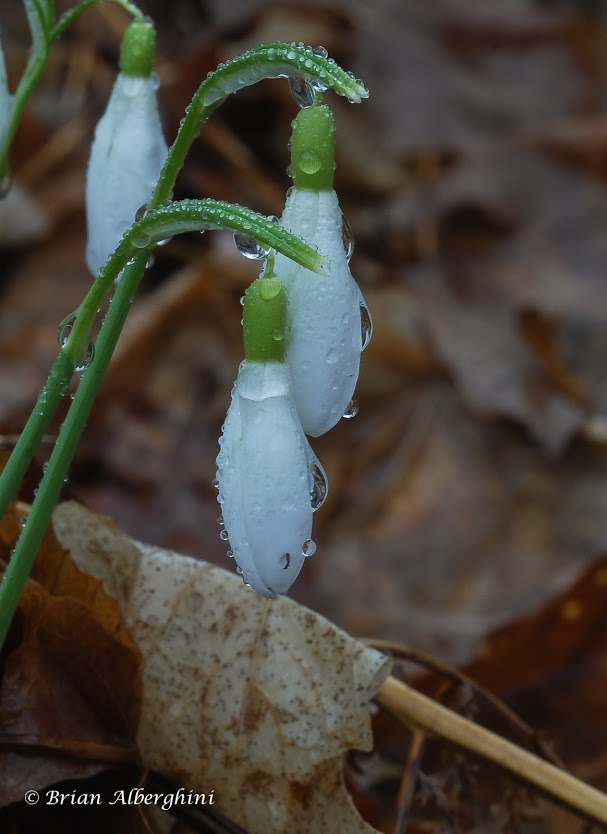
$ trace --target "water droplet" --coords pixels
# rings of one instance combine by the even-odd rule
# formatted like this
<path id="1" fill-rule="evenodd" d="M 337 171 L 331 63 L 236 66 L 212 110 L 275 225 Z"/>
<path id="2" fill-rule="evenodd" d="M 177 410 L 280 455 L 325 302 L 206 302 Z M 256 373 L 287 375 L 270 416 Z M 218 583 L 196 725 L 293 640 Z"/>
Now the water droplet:
<path id="1" fill-rule="evenodd" d="M 219 489 L 219 480 L 216 476 L 212 481 L 211 483 L 212 485 L 215 489 Z"/>
<path id="2" fill-rule="evenodd" d="M 155 72 L 153 72 L 150 77 L 152 89 L 155 91 L 159 90 L 160 84 L 160 80 L 158 74 Z"/>
<path id="3" fill-rule="evenodd" d="M 241 306 L 244 306 L 245 302 L 245 295 L 242 295 L 239 300 Z"/>
<path id="4" fill-rule="evenodd" d="M 345 216 L 342 214 L 342 241 L 345 252 L 346 258 L 349 262 L 353 253 L 355 240 L 353 231 L 350 224 Z"/>
<path id="5" fill-rule="evenodd" d="M 24 528 L 26 523 L 26 518 L 24 517 L 19 520 L 19 524 L 21 528 Z"/>
<path id="6" fill-rule="evenodd" d="M 335 348 L 331 348 L 327 354 L 326 359 L 327 364 L 332 365 L 336 364 L 339 359 L 339 352 Z"/>
<path id="7" fill-rule="evenodd" d="M 302 171 L 307 174 L 314 174 L 318 172 L 322 165 L 322 161 L 319 155 L 310 149 L 306 149 L 302 153 L 298 160 L 298 164 Z"/>
<path id="8" fill-rule="evenodd" d="M 148 269 L 149 269 L 154 265 L 155 261 L 154 257 L 152 255 L 146 262 L 145 268 Z"/>
<path id="9" fill-rule="evenodd" d="M 343 415 L 344 419 L 350 419 L 354 417 L 358 414 L 359 409 L 359 405 L 355 399 L 351 399 L 346 408 Z"/>
<path id="10" fill-rule="evenodd" d="M 272 333 L 273 339 L 277 341 L 281 341 L 283 340 L 285 336 L 285 332 L 283 328 L 278 327 L 273 329 Z"/>
<path id="11" fill-rule="evenodd" d="M 227 552 L 228 559 L 229 558 L 234 558 L 234 554 L 233 550 L 229 549 Z"/>
<path id="12" fill-rule="evenodd" d="M 219 537 L 222 541 L 226 541 L 229 539 L 229 535 L 227 531 L 225 529 L 220 532 Z"/>
<path id="13" fill-rule="evenodd" d="M 144 248 L 150 245 L 151 241 L 150 235 L 146 232 L 141 231 L 133 235 L 131 243 L 137 248 Z"/>
<path id="14" fill-rule="evenodd" d="M 286 570 L 290 567 L 291 561 L 291 557 L 289 553 L 287 552 L 280 557 L 280 564 L 283 569 Z"/>
<path id="15" fill-rule="evenodd" d="M 328 58 L 328 50 L 324 46 L 320 45 L 312 49 L 313 54 L 319 57 L 326 59 Z"/>
<path id="16" fill-rule="evenodd" d="M 268 255 L 270 251 L 270 247 L 266 247 L 256 241 L 252 236 L 241 233 L 235 233 L 233 237 L 236 246 L 239 252 L 248 259 L 255 260 L 265 259 Z"/>
<path id="17" fill-rule="evenodd" d="M 290 186 L 286 193 L 286 197 L 287 199 L 290 198 L 294 191 L 294 186 Z"/>
<path id="18" fill-rule="evenodd" d="M 76 313 L 72 313 L 65 317 L 60 324 L 57 331 L 57 336 L 60 347 L 64 347 L 67 342 L 71 333 L 76 317 Z"/>
<path id="19" fill-rule="evenodd" d="M 360 305 L 361 329 L 361 342 L 362 344 L 361 351 L 364 351 L 370 341 L 373 334 L 373 325 L 371 316 L 365 302 L 361 300 Z"/>
<path id="20" fill-rule="evenodd" d="M 146 213 L 147 209 L 147 203 L 143 203 L 137 210 L 135 214 L 135 221 L 137 222 L 142 220 Z"/>
<path id="21" fill-rule="evenodd" d="M 312 463 L 309 468 L 311 479 L 311 484 L 310 493 L 312 510 L 315 511 L 321 507 L 327 497 L 328 487 L 326 476 L 322 468 L 316 463 Z"/>
<path id="22" fill-rule="evenodd" d="M 218 518 L 218 521 L 219 525 L 223 527 L 224 525 L 224 519 L 222 515 L 221 514 Z"/>
<path id="23" fill-rule="evenodd" d="M 315 90 L 312 84 L 301 76 L 295 75 L 288 78 L 289 87 L 292 95 L 295 101 L 300 108 L 306 108 L 312 106 L 315 100 Z"/>
<path id="24" fill-rule="evenodd" d="M 0 177 L 0 199 L 3 199 L 7 197 L 12 187 L 12 177 L 10 173 L 8 173 Z"/>
<path id="25" fill-rule="evenodd" d="M 302 549 L 302 555 L 305 557 L 309 557 L 314 555 L 316 551 L 316 545 L 314 541 L 309 539 L 304 542 Z"/>
<path id="26" fill-rule="evenodd" d="M 85 354 L 81 361 L 74 367 L 75 372 L 82 372 L 88 368 L 93 360 L 95 355 L 95 346 L 93 342 L 89 342 L 89 343 Z"/>
<path id="27" fill-rule="evenodd" d="M 243 571 L 243 569 L 238 565 L 236 568 L 236 572 L 240 575 L 242 575 Z"/>

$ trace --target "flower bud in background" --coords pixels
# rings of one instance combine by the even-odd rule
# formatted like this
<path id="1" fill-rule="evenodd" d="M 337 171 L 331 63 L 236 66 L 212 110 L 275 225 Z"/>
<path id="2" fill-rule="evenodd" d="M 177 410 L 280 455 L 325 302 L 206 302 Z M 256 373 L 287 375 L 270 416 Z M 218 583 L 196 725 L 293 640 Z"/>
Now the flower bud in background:
<path id="1" fill-rule="evenodd" d="M 121 48 L 120 65 L 121 71 L 115 83 L 106 111 L 97 126 L 88 166 L 86 188 L 86 204 L 88 236 L 86 258 L 89 269 L 95 278 L 127 230 L 135 222 L 135 216 L 151 197 L 168 152 L 160 121 L 156 96 L 157 78 L 151 73 L 155 51 L 155 31 L 152 24 L 146 21 L 135 21 L 126 29 Z"/>
<path id="2" fill-rule="evenodd" d="M 352 246 L 348 240 L 344 248 L 343 218 L 333 186 L 335 162 L 335 128 L 331 111 L 323 104 L 301 109 L 293 123 L 290 170 L 295 186 L 290 190 L 281 220 L 282 226 L 319 250 L 331 263 L 328 277 L 316 275 L 278 254 L 276 258 L 276 272 L 285 287 L 288 299 L 287 324 L 287 361 L 292 377 L 295 402 L 305 433 L 317 437 L 332 428 L 345 413 L 352 417 L 356 406 L 351 402 L 359 372 L 360 355 L 371 335 L 371 319 L 362 295 L 350 271 L 348 261 Z"/>
<path id="3" fill-rule="evenodd" d="M 269 263 L 265 275 L 255 281 L 246 292 L 243 315 L 245 351 L 245 361 L 241 364 L 220 441 L 221 450 L 217 458 L 217 483 L 224 527 L 222 538 L 229 539 L 230 547 L 244 581 L 265 597 L 287 593 L 301 570 L 305 557 L 314 554 L 315 546 L 311 539 L 313 511 L 320 506 L 326 494 L 326 480 L 324 473 L 305 436 L 294 404 L 288 368 L 284 362 L 284 345 L 286 300 L 283 287 L 273 274 Z"/>

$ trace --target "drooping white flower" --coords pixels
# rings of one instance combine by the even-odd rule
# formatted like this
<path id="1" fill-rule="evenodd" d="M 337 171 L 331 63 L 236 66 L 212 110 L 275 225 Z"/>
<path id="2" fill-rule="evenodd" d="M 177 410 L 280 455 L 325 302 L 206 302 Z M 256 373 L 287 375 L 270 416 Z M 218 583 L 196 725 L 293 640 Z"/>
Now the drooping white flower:
<path id="1" fill-rule="evenodd" d="M 336 193 L 332 188 L 334 161 L 334 125 L 330 110 L 325 105 L 306 108 L 299 113 L 293 124 L 291 168 L 295 186 L 290 190 L 280 224 L 318 250 L 330 261 L 329 276 L 321 276 L 303 268 L 277 253 L 275 271 L 285 287 L 288 299 L 287 322 L 287 361 L 292 377 L 295 402 L 305 433 L 314 436 L 321 435 L 334 426 L 346 411 L 352 399 L 359 373 L 361 352 L 370 338 L 371 320 L 361 292 L 351 273 L 342 235 L 343 219 Z"/>
<path id="2" fill-rule="evenodd" d="M 147 71 L 140 75 L 121 72 L 117 78 L 106 111 L 97 125 L 88 166 L 86 186 L 86 206 L 88 235 L 86 258 L 89 269 L 95 277 L 121 239 L 124 233 L 134 223 L 136 213 L 150 199 L 169 151 L 162 132 L 156 95 L 157 79 Z"/>
<path id="3" fill-rule="evenodd" d="M 288 369 L 280 361 L 244 361 L 241 365 L 220 441 L 221 449 L 217 459 L 217 483 L 223 520 L 233 554 L 244 581 L 262 595 L 268 597 L 287 593 L 300 571 L 306 556 L 313 554 L 315 547 L 311 539 L 313 509 L 319 507 L 327 490 L 324 473 L 303 432 L 293 401 Z"/>

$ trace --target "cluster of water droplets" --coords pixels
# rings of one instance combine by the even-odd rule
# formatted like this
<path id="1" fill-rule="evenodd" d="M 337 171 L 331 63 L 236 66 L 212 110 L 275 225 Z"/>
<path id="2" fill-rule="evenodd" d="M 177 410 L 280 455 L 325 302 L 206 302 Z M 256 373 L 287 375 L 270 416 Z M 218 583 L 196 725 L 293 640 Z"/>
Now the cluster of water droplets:
<path id="1" fill-rule="evenodd" d="M 308 79 L 301 75 L 289 75 L 288 82 L 291 93 L 295 101 L 300 108 L 306 108 L 314 105 L 317 93 L 323 92 L 327 90 L 329 85 L 325 83 L 326 73 L 323 71 L 319 71 L 319 75 L 314 78 Z M 317 46 L 310 50 L 312 55 L 326 59 L 328 58 L 328 52 L 324 46 Z M 310 56 L 309 58 L 304 59 L 303 67 L 311 72 L 314 70 L 314 62 Z M 297 45 L 303 47 L 303 42 Z M 294 52 L 291 57 L 296 57 Z"/>
<path id="2" fill-rule="evenodd" d="M 71 313 L 63 319 L 58 328 L 57 333 L 58 342 L 60 347 L 64 347 L 68 341 L 76 319 L 76 313 Z M 88 368 L 93 360 L 95 355 L 95 346 L 93 342 L 89 341 L 84 357 L 79 362 L 74 368 L 75 372 L 82 372 Z"/>

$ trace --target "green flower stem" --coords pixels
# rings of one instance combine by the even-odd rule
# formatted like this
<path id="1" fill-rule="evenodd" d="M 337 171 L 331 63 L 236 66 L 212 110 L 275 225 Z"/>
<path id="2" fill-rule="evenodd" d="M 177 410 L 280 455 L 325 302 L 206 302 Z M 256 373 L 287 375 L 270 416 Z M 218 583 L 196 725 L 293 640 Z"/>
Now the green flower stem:
<path id="1" fill-rule="evenodd" d="M 61 352 L 53 365 L 46 383 L 40 393 L 36 404 L 2 473 L 2 489 L 0 493 L 0 518 L 5 514 L 11 499 L 17 490 L 24 474 L 47 429 L 74 372 L 74 363 L 70 357 Z"/>
<path id="2" fill-rule="evenodd" d="M 184 163 L 187 153 L 198 135 L 203 124 L 218 105 L 230 94 L 263 79 L 282 77 L 301 77 L 309 83 L 319 82 L 325 88 L 330 88 L 354 103 L 369 96 L 363 84 L 332 61 L 314 53 L 310 47 L 292 44 L 272 43 L 255 48 L 221 65 L 204 80 L 197 90 L 183 119 L 148 207 L 157 208 L 171 198 L 176 178 Z"/>
<path id="3" fill-rule="evenodd" d="M 50 31 L 49 40 L 51 43 L 56 41 L 81 13 L 96 5 L 100 2 L 106 2 L 109 0 L 85 0 L 77 6 L 65 12 L 59 20 Z M 137 5 L 127 0 L 112 0 L 135 18 L 140 20 L 144 18 L 143 12 L 139 9 Z"/>
<path id="4" fill-rule="evenodd" d="M 144 271 L 149 252 L 145 251 L 126 267 L 97 340 L 95 359 L 84 373 L 71 406 L 62 426 L 55 446 L 40 484 L 29 515 L 0 585 L 0 646 L 3 644 L 48 525 L 70 465 L 129 310 L 137 286 Z"/>

